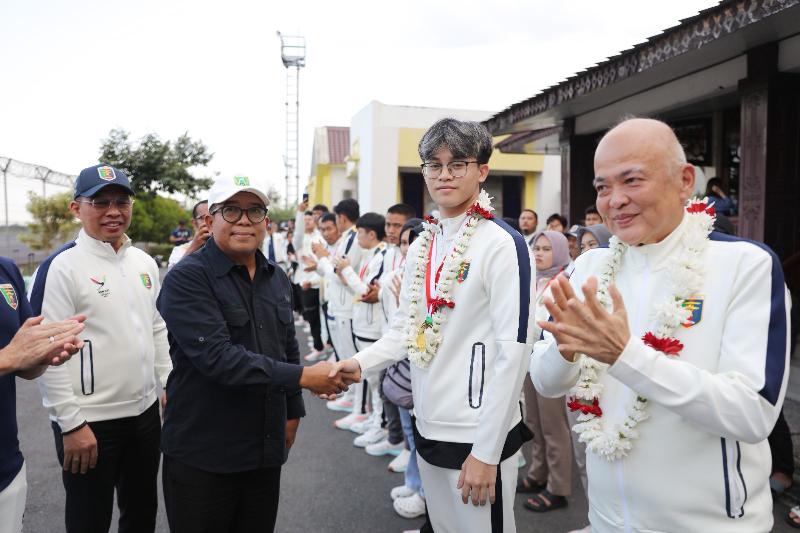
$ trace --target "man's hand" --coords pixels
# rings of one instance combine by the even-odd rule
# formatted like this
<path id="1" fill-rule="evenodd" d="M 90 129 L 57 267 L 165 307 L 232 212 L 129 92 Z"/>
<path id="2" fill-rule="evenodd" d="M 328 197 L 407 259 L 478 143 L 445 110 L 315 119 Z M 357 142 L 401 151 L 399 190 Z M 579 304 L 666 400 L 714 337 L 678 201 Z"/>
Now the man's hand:
<path id="1" fill-rule="evenodd" d="M 63 471 L 69 471 L 75 474 L 79 473 L 84 474 L 91 468 L 95 468 L 98 460 L 98 451 L 96 438 L 89 425 L 86 425 L 78 430 L 63 436 L 63 446 L 64 450 Z"/>
<path id="2" fill-rule="evenodd" d="M 472 502 L 474 506 L 485 506 L 488 500 L 491 504 L 495 504 L 495 494 L 497 471 L 498 466 L 484 463 L 480 461 L 470 454 L 462 465 L 457 487 L 461 491 L 463 504 L 467 504 L 471 498 Z"/>
<path id="3" fill-rule="evenodd" d="M 330 254 L 326 248 L 322 243 L 312 242 L 311 247 L 312 247 L 312 251 L 317 257 L 321 258 L 330 256 Z"/>
<path id="4" fill-rule="evenodd" d="M 538 326 L 554 335 L 558 344 L 560 352 L 565 359 L 572 361 L 575 353 L 583 353 L 603 363 L 611 365 L 617 360 L 630 339 L 630 334 L 626 312 L 622 298 L 615 285 L 611 284 L 608 289 L 614 307 L 610 314 L 600 303 L 596 296 L 597 279 L 591 276 L 583 286 L 584 302 L 580 301 L 566 278 L 560 274 L 555 283 L 550 285 L 553 299 L 546 299 L 545 306 L 553 318 L 552 322 L 539 321 Z"/>
<path id="5" fill-rule="evenodd" d="M 79 315 L 61 322 L 42 324 L 43 316 L 29 318 L 22 325 L 6 347 L 0 351 L 0 374 L 11 372 L 25 371 L 40 366 L 59 365 L 65 362 L 83 346 L 83 341 L 76 336 L 84 329 L 85 316 Z"/>
<path id="6" fill-rule="evenodd" d="M 190 242 L 184 254 L 187 256 L 203 247 L 206 242 L 211 235 L 210 229 L 204 225 L 198 229 L 193 238 Z"/>
<path id="7" fill-rule="evenodd" d="M 351 373 L 345 372 L 337 372 L 331 369 L 335 366 L 323 361 L 311 366 L 307 366 L 303 368 L 299 383 L 300 387 L 308 389 L 317 395 L 334 396 L 348 390 L 349 385 L 360 380 L 360 372 L 358 377 Z"/>
<path id="8" fill-rule="evenodd" d="M 162 412 L 165 410 L 167 402 L 167 396 L 166 391 L 164 391 L 161 396 L 160 401 Z"/>
<path id="9" fill-rule="evenodd" d="M 379 299 L 380 284 L 376 281 L 369 285 L 369 290 L 360 297 L 361 301 L 367 303 L 372 304 L 377 303 Z"/>
<path id="10" fill-rule="evenodd" d="M 301 287 L 303 290 L 307 290 L 311 288 L 311 283 L 308 281 L 304 281 L 301 283 Z"/>
<path id="11" fill-rule="evenodd" d="M 331 260 L 334 266 L 338 272 L 342 271 L 350 265 L 349 260 L 345 257 L 333 257 Z"/>
<path id="12" fill-rule="evenodd" d="M 307 201 L 302 201 L 298 203 L 297 210 L 298 213 L 305 213 L 308 209 L 308 201 L 306 200 Z"/>
<path id="13" fill-rule="evenodd" d="M 338 375 L 342 376 L 351 383 L 361 381 L 361 367 L 357 360 L 350 358 L 351 359 L 341 360 L 332 364 L 329 375 L 332 378 Z M 337 396 L 334 394 L 319 394 L 320 398 L 328 400 L 335 400 Z"/>
<path id="14" fill-rule="evenodd" d="M 289 419 L 286 424 L 285 431 L 285 443 L 287 451 L 291 449 L 292 446 L 295 441 L 298 428 L 300 421 L 299 417 L 296 419 Z"/>
<path id="15" fill-rule="evenodd" d="M 392 277 L 392 282 L 389 288 L 393 295 L 395 296 L 396 302 L 399 306 L 399 301 L 400 291 L 402 284 L 402 274 Z"/>
<path id="16" fill-rule="evenodd" d="M 317 270 L 317 262 L 310 256 L 302 256 L 302 260 L 305 266 L 303 271 L 310 272 Z"/>

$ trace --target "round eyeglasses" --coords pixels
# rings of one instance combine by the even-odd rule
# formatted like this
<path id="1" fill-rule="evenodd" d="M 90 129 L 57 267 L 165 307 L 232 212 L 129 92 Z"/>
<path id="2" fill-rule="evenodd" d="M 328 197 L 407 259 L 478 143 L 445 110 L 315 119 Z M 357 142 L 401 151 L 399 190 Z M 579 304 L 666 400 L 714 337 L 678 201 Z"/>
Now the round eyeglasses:
<path id="1" fill-rule="evenodd" d="M 221 211 L 222 218 L 227 222 L 233 224 L 238 223 L 242 216 L 246 211 L 247 217 L 251 223 L 258 224 L 265 220 L 268 211 L 266 207 L 254 206 L 244 209 L 240 207 L 232 205 L 224 205 L 221 207 L 216 209 L 212 212 L 209 213 L 213 215 Z"/>
<path id="2" fill-rule="evenodd" d="M 454 178 L 460 178 L 466 175 L 469 164 L 481 164 L 477 161 L 452 161 L 446 165 L 448 173 Z M 441 175 L 443 167 L 446 166 L 436 162 L 427 162 L 420 165 L 422 169 L 423 176 L 428 179 L 436 179 Z"/>

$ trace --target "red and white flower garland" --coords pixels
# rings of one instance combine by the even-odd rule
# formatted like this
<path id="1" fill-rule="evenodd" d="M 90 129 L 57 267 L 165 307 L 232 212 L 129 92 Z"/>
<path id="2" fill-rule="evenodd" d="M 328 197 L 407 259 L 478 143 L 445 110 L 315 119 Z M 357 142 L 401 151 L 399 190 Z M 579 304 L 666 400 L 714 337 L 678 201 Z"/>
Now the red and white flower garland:
<path id="1" fill-rule="evenodd" d="M 437 268 L 428 262 L 434 236 L 438 229 L 438 221 L 427 216 L 423 224 L 424 230 L 417 239 L 419 242 L 413 276 L 409 284 L 409 312 L 406 330 L 406 344 L 409 360 L 420 368 L 428 368 L 442 343 L 441 328 L 446 319 L 445 310 L 455 308 L 455 302 L 452 298 L 452 292 L 456 284 L 464 262 L 463 258 L 476 229 L 481 220 L 494 218 L 491 197 L 482 189 L 476 202 L 466 213 L 466 219 L 455 241 L 452 251 L 444 260 L 436 287 L 436 293 L 427 303 L 426 292 L 426 275 L 429 267 L 433 276 Z"/>
<path id="2" fill-rule="evenodd" d="M 703 257 L 708 245 L 708 235 L 712 231 L 715 215 L 714 207 L 708 205 L 708 198 L 687 202 L 686 210 L 688 214 L 687 226 L 681 238 L 681 251 L 670 260 L 667 271 L 670 293 L 670 298 L 655 309 L 657 326 L 654 332 L 647 332 L 642 338 L 644 343 L 667 356 L 678 356 L 684 345 L 672 337 L 677 329 L 687 318 L 687 311 L 683 306 L 685 300 L 695 296 L 702 287 L 705 271 Z M 584 354 L 577 354 L 581 372 L 577 384 L 570 391 L 572 396 L 568 404 L 571 410 L 581 412 L 573 429 L 587 445 L 587 449 L 609 461 L 625 457 L 632 448 L 632 440 L 638 437 L 637 427 L 640 422 L 648 418 L 646 398 L 639 396 L 627 410 L 625 419 L 617 426 L 608 429 L 604 423 L 600 401 L 604 386 L 599 383 L 598 376 L 609 367 Z M 609 242 L 611 254 L 599 277 L 598 299 L 608 310 L 612 306 L 608 288 L 615 279 L 628 246 L 615 236 Z"/>

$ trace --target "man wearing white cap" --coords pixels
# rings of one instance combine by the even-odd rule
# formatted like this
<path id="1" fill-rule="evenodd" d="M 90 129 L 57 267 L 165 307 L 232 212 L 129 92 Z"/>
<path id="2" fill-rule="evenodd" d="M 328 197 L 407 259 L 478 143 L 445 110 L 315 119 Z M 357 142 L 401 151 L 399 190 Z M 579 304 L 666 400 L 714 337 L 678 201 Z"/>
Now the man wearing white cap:
<path id="1" fill-rule="evenodd" d="M 175 367 L 167 386 L 168 401 L 162 434 L 163 482 L 166 509 L 171 533 L 272 531 L 276 519 L 281 470 L 295 437 L 300 418 L 305 414 L 300 388 L 328 394 L 344 391 L 354 377 L 328 378 L 330 363 L 319 363 L 311 367 L 300 367 L 292 311 L 292 290 L 286 274 L 259 250 L 267 230 L 268 197 L 245 176 L 217 178 L 209 193 L 209 212 L 205 221 L 212 234 L 202 249 L 180 261 L 167 275 L 157 304 L 170 332 L 170 353 Z"/>

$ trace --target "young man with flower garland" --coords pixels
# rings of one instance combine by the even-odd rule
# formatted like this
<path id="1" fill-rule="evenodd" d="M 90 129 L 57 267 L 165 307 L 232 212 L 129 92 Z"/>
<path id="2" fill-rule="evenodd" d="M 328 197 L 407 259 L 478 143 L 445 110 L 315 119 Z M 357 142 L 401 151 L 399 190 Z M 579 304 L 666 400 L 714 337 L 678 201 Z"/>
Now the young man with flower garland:
<path id="1" fill-rule="evenodd" d="M 348 361 L 339 362 L 334 369 L 370 373 L 408 356 L 410 360 L 416 427 L 415 442 L 432 525 L 436 533 L 515 532 L 513 506 L 518 464 L 512 457 L 530 434 L 521 422 L 519 395 L 534 337 L 538 335 L 530 310 L 531 275 L 528 251 L 522 236 L 493 215 L 489 196 L 480 189 L 488 174 L 493 139 L 483 125 L 444 118 L 433 125 L 420 140 L 419 148 L 426 185 L 441 214 L 442 221 L 428 220 L 424 231 L 408 250 L 399 307 L 390 330 L 377 342 Z"/>
<path id="2" fill-rule="evenodd" d="M 548 333 L 535 347 L 530 370 L 536 389 L 546 396 L 571 395 L 570 407 L 581 412 L 574 430 L 586 441 L 591 531 L 692 531 L 763 532 L 771 530 L 773 519 L 769 486 L 770 450 L 766 440 L 783 403 L 788 373 L 788 302 L 781 267 L 774 253 L 762 244 L 712 232 L 714 209 L 706 200 L 690 200 L 696 176 L 671 128 L 659 121 L 632 118 L 614 128 L 599 142 L 594 161 L 598 209 L 613 235 L 608 249 L 593 249 L 580 256 L 569 282 L 562 275 L 552 287 L 553 298 L 545 301 L 552 321 L 538 323 Z"/>

